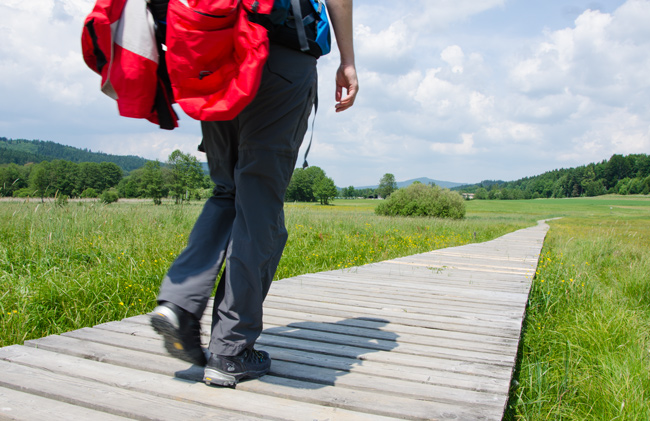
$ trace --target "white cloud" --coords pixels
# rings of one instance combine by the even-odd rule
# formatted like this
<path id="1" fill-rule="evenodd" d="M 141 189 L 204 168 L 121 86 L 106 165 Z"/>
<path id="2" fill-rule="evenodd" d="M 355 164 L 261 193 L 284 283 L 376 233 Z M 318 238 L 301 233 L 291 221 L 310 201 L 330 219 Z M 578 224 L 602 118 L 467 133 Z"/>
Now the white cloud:
<path id="1" fill-rule="evenodd" d="M 473 154 L 477 152 L 474 146 L 474 142 L 473 135 L 466 133 L 462 133 L 460 137 L 461 137 L 462 141 L 461 143 L 444 143 L 436 142 L 431 145 L 430 149 L 435 152 L 447 155 L 447 154 L 456 155 L 464 155 Z"/>
<path id="2" fill-rule="evenodd" d="M 415 35 L 408 27 L 403 20 L 397 20 L 386 29 L 375 31 L 371 27 L 363 25 L 357 25 L 354 34 L 357 51 L 357 61 L 367 68 L 384 73 L 396 74 L 413 65 L 412 49 L 414 44 L 414 39 Z"/>
<path id="3" fill-rule="evenodd" d="M 457 45 L 453 45 L 446 48 L 442 51 L 441 56 L 442 60 L 449 64 L 453 73 L 463 73 L 463 65 L 465 56 L 461 48 Z"/>

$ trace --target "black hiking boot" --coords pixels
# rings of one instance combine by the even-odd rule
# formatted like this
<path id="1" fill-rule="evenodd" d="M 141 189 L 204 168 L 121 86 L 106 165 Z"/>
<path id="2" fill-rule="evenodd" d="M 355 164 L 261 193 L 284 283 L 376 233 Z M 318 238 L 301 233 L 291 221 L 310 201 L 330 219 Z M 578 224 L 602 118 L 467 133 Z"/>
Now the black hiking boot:
<path id="1" fill-rule="evenodd" d="M 212 354 L 204 370 L 204 382 L 208 385 L 212 384 L 220 386 L 234 387 L 240 380 L 258 378 L 269 372 L 271 364 L 271 360 L 268 353 L 264 351 L 258 351 L 254 349 L 246 349 L 236 356 L 221 356 Z"/>
<path id="2" fill-rule="evenodd" d="M 155 331 L 164 337 L 165 345 L 168 352 L 173 356 L 187 362 L 204 367 L 206 363 L 205 353 L 201 347 L 200 334 L 200 323 L 193 315 L 172 303 L 168 302 L 164 302 L 157 306 L 151 314 L 151 324 Z"/>

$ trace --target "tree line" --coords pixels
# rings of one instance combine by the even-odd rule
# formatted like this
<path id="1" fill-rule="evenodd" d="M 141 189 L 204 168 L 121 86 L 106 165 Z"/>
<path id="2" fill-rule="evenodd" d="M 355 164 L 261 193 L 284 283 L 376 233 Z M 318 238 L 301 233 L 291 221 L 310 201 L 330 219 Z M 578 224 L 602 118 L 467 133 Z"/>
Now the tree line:
<path id="1" fill-rule="evenodd" d="M 353 186 L 350 186 L 346 188 L 342 188 L 339 195 L 344 198 L 388 198 L 392 193 L 398 189 L 396 180 L 394 175 L 390 173 L 386 173 L 382 177 L 377 188 L 366 188 L 358 189 Z"/>
<path id="2" fill-rule="evenodd" d="M 352 186 L 345 188 L 337 188 L 332 178 L 328 178 L 324 170 L 316 166 L 312 166 L 305 169 L 299 168 L 295 169 L 285 195 L 285 201 L 290 202 L 315 202 L 320 201 L 321 204 L 327 205 L 333 199 L 337 197 L 349 199 L 356 198 L 387 198 L 393 191 L 397 190 L 397 184 L 393 174 L 387 173 L 381 179 L 378 188 L 369 188 L 357 189 Z"/>
<path id="3" fill-rule="evenodd" d="M 4 137 L 0 137 L 0 165 L 5 164 L 9 164 L 24 165 L 30 163 L 38 163 L 43 161 L 64 160 L 77 163 L 88 162 L 100 163 L 105 162 L 112 162 L 127 172 L 142 167 L 147 160 L 140 157 L 129 155 L 124 156 L 107 154 L 102 152 L 93 152 L 87 149 L 82 149 L 59 144 L 51 141 L 16 139 L 9 139 Z"/>
<path id="4" fill-rule="evenodd" d="M 586 196 L 590 197 L 608 194 L 619 194 L 623 195 L 634 194 L 650 194 L 650 156 L 643 154 L 632 154 L 626 156 L 615 154 L 608 160 L 568 169 L 558 169 L 544 173 L 540 175 L 509 182 L 486 180 L 473 186 L 463 186 L 453 189 L 466 193 L 474 193 L 474 198 L 484 200 L 499 199 L 503 200 L 520 199 L 551 198 L 562 198 Z"/>
<path id="5" fill-rule="evenodd" d="M 117 197 L 128 198 L 152 198 L 158 205 L 163 197 L 172 197 L 178 202 L 206 196 L 213 185 L 208 176 L 204 174 L 202 166 L 194 156 L 175 150 L 164 164 L 157 161 L 148 161 L 140 168 L 132 170 L 126 175 L 117 164 L 110 162 L 95 163 L 91 162 L 76 163 L 71 161 L 59 159 L 26 164 L 21 166 L 13 163 L 0 167 L 0 197 L 63 197 L 96 198 L 110 191 Z"/>

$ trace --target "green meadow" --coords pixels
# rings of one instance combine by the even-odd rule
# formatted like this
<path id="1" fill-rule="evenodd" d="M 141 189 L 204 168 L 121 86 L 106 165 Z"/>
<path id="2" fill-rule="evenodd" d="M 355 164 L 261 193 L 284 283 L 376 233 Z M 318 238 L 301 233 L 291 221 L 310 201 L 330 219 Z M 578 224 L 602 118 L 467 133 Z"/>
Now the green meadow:
<path id="1" fill-rule="evenodd" d="M 389 218 L 374 215 L 375 200 L 335 200 L 333 207 L 310 204 L 287 204 L 285 210 L 289 240 L 276 275 L 278 279 L 305 273 L 349 267 L 440 248 L 490 240 L 511 231 L 533 225 L 540 219 L 563 217 L 551 222 L 532 289 L 523 334 L 519 361 L 506 418 L 527 420 L 550 419 L 650 419 L 650 198 L 641 196 L 603 196 L 595 198 L 545 199 L 522 201 L 467 201 L 467 218 L 457 221 L 422 218 Z M 96 202 L 70 202 L 66 205 L 33 200 L 25 202 L 0 202 L 0 347 L 148 312 L 154 308 L 157 289 L 166 269 L 183 248 L 202 203 L 154 205 L 148 202 L 120 202 L 106 206 Z"/>

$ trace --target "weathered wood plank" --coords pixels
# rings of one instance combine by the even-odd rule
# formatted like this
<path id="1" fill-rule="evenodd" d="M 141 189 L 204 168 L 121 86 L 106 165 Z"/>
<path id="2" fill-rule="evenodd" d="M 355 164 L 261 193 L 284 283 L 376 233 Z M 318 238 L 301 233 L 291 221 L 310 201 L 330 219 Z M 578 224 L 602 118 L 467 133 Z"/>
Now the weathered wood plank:
<path id="1" fill-rule="evenodd" d="M 122 417 L 106 413 L 43 397 L 29 393 L 22 392 L 0 386 L 0 420 L 39 421 L 45 420 L 52 421 L 123 421 L 129 419 Z"/>
<path id="2" fill-rule="evenodd" d="M 446 308 L 439 306 L 415 304 L 407 300 L 400 299 L 397 297 L 383 299 L 374 297 L 366 297 L 356 296 L 340 292 L 331 293 L 323 292 L 320 294 L 315 293 L 311 294 L 306 294 L 298 290 L 291 293 L 293 299 L 303 300 L 306 302 L 334 302 L 340 305 L 345 305 L 357 307 L 379 309 L 399 307 L 403 311 L 412 314 L 434 314 L 442 316 L 461 318 L 471 318 L 473 320 L 485 320 L 491 323 L 501 322 L 508 323 L 513 321 L 517 322 L 521 316 L 521 312 L 503 313 L 483 313 L 479 311 L 472 312 L 472 316 L 466 311 L 447 306 Z M 288 290 L 279 291 L 276 289 L 270 297 L 282 297 L 288 295 L 281 293 Z"/>
<path id="3" fill-rule="evenodd" d="M 238 414 L 266 419 L 298 420 L 315 419 L 331 419 L 367 421 L 378 419 L 376 415 L 370 416 L 366 414 L 305 403 L 265 395 L 253 394 L 245 391 L 226 388 L 208 388 L 197 381 L 182 381 L 171 376 L 107 364 L 35 348 L 25 347 L 15 347 L 7 350 L 0 350 L 0 359 L 34 368 L 44 369 L 58 374 L 69 375 L 82 379 L 94 381 L 132 391 L 144 393 L 176 401 L 185 401 L 202 405 L 206 407 L 205 415 L 210 415 L 212 408 L 228 410 Z M 83 418 L 86 420 L 95 418 Z"/>
<path id="4" fill-rule="evenodd" d="M 362 346 L 338 343 L 329 343 L 317 341 L 302 337 L 280 336 L 264 331 L 257 342 L 261 345 L 268 345 L 308 351 L 363 360 L 406 365 L 426 367 L 470 374 L 478 374 L 506 378 L 510 376 L 511 366 L 507 364 L 496 364 L 491 361 L 470 361 L 462 356 L 452 354 L 444 355 L 435 355 L 432 348 L 430 352 L 421 355 L 400 353 L 400 351 L 378 352 L 382 349 L 373 348 L 371 343 Z M 132 334 L 135 330 L 129 329 L 125 332 L 104 331 L 103 329 L 82 329 L 77 331 L 69 332 L 61 336 L 113 346 L 123 347 L 128 350 L 144 352 L 148 354 L 164 356 L 166 352 L 161 341 Z M 124 337 L 130 337 L 127 342 Z"/>
<path id="5" fill-rule="evenodd" d="M 449 297 L 454 297 L 462 299 L 471 299 L 503 304 L 507 306 L 515 306 L 524 301 L 527 297 L 525 293 L 518 292 L 494 291 L 473 287 L 470 281 L 463 285 L 438 285 L 434 283 L 423 283 L 419 284 L 409 281 L 399 280 L 398 288 L 423 294 L 443 295 Z M 380 286 L 387 286 L 393 288 L 397 287 L 396 280 L 397 276 L 409 279 L 410 274 L 378 275 L 368 273 L 364 274 L 350 272 L 338 271 L 335 273 L 323 273 L 303 275 L 294 278 L 293 282 L 299 282 L 303 279 L 310 279 L 323 282 L 327 282 L 331 280 L 340 280 L 349 282 L 353 281 L 359 285 L 365 285 L 370 289 Z M 279 282 L 283 282 L 286 280 L 280 280 Z"/>
<path id="6" fill-rule="evenodd" d="M 470 409 L 443 402 L 420 401 L 404 397 L 380 393 L 381 397 L 377 396 L 378 391 L 372 392 L 352 389 L 342 386 L 330 386 L 304 381 L 279 377 L 274 374 L 272 365 L 271 373 L 258 380 L 241 382 L 236 389 L 287 399 L 370 414 L 407 419 L 432 419 L 453 417 L 457 419 L 475 419 L 476 414 L 492 412 L 491 407 L 476 405 Z M 162 365 L 155 364 L 143 353 L 135 358 L 126 349 L 98 343 L 87 342 L 64 336 L 49 336 L 47 341 L 38 340 L 30 341 L 30 345 L 38 345 L 57 352 L 95 360 L 94 355 L 100 354 L 103 361 L 118 365 L 163 374 L 200 383 L 203 373 L 201 367 L 193 366 L 170 357 L 158 356 L 158 360 L 167 359 L 169 363 Z"/>
<path id="7" fill-rule="evenodd" d="M 108 386 L 96 381 L 88 381 L 65 375 L 58 374 L 46 369 L 36 369 L 22 365 L 10 363 L 6 361 L 0 361 L 0 370 L 3 374 L 0 378 L 0 386 L 17 390 L 91 409 L 130 418 L 149 420 L 162 419 L 167 420 L 190 419 L 197 420 L 217 417 L 226 420 L 255 420 L 255 417 L 250 417 L 214 408 L 208 413 L 202 405 L 194 404 L 162 398 L 113 386 Z"/>
<path id="8" fill-rule="evenodd" d="M 331 298 L 335 302 L 339 297 L 344 298 L 372 300 L 377 303 L 391 303 L 397 301 L 404 302 L 416 307 L 426 308 L 430 310 L 457 311 L 472 311 L 478 314 L 495 315 L 506 317 L 519 317 L 521 313 L 520 308 L 508 308 L 487 302 L 453 301 L 439 297 L 420 294 L 408 294 L 398 288 L 389 289 L 373 290 L 358 288 L 353 284 L 336 283 L 320 284 L 313 283 L 291 284 L 283 282 L 275 282 L 271 289 L 270 295 L 286 295 L 311 297 L 315 296 Z"/>
<path id="9" fill-rule="evenodd" d="M 356 372 L 375 376 L 402 379 L 407 379 L 412 382 L 424 384 L 432 384 L 449 387 L 505 395 L 508 389 L 508 382 L 501 379 L 457 373 L 422 367 L 416 367 L 361 360 L 354 358 L 313 353 L 308 351 L 263 345 L 259 349 L 263 349 L 273 355 L 273 360 L 293 362 L 338 370 Z"/>
<path id="10" fill-rule="evenodd" d="M 397 307 L 390 308 L 374 309 L 353 307 L 330 303 L 311 302 L 307 305 L 304 301 L 291 298 L 274 296 L 267 299 L 266 305 L 273 308 L 300 311 L 307 311 L 313 314 L 320 314 L 348 318 L 369 317 L 389 320 L 401 324 L 439 329 L 509 338 L 519 338 L 521 323 L 519 322 L 493 324 L 483 321 L 432 315 L 416 314 L 410 314 Z"/>
<path id="11" fill-rule="evenodd" d="M 355 337 L 366 338 L 365 341 L 381 340 L 406 345 L 410 344 L 425 345 L 433 348 L 423 348 L 424 351 L 429 352 L 436 348 L 456 350 L 473 350 L 484 354 L 507 355 L 511 355 L 518 344 L 505 345 L 486 342 L 477 344 L 473 341 L 451 339 L 410 334 L 402 335 L 392 331 L 384 331 L 376 329 L 360 328 L 333 322 L 328 323 L 308 321 L 297 319 L 278 318 L 267 314 L 265 318 L 266 333 L 275 334 L 271 329 L 287 327 L 312 330 L 318 332 L 330 332 L 345 335 L 345 341 L 350 344 L 346 339 Z M 148 325 L 148 319 L 146 323 L 134 323 L 130 321 L 110 322 L 96 326 L 95 329 L 105 329 L 116 332 L 153 338 L 159 337 Z M 203 330 L 207 343 L 207 336 L 210 326 L 205 323 Z M 388 345 L 389 350 L 401 350 L 394 346 Z M 489 355 L 484 358 L 490 360 Z"/>
<path id="12" fill-rule="evenodd" d="M 275 282 L 274 286 L 310 287 L 312 285 L 322 288 L 329 289 L 338 287 L 341 291 L 348 287 L 355 291 L 377 292 L 384 295 L 394 293 L 399 295 L 424 297 L 434 300 L 441 296 L 471 303 L 477 303 L 487 305 L 508 307 L 518 307 L 510 300 L 499 301 L 494 297 L 487 298 L 477 294 L 468 294 L 463 290 L 475 280 L 471 276 L 465 277 L 466 282 L 461 286 L 458 282 L 443 284 L 437 276 L 426 274 L 422 276 L 429 278 L 427 283 L 420 284 L 407 283 L 406 279 L 415 279 L 419 274 L 415 273 L 385 276 L 362 274 L 346 274 L 346 272 L 338 272 L 336 273 L 322 273 L 307 275 L 301 275 L 293 278 L 285 279 Z"/>

